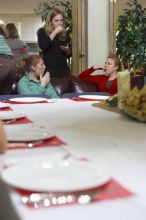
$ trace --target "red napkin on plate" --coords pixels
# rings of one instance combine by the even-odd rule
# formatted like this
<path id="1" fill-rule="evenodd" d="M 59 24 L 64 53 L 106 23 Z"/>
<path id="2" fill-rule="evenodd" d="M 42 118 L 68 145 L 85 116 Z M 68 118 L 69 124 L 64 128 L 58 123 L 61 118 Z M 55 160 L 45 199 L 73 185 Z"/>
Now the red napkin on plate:
<path id="1" fill-rule="evenodd" d="M 54 136 L 54 137 L 46 139 L 47 140 L 39 141 L 37 145 L 36 143 L 35 146 L 31 148 L 40 147 L 48 147 L 59 146 L 66 145 L 66 143 L 56 136 Z M 11 150 L 16 149 L 32 149 L 30 148 L 26 146 L 25 147 L 25 143 L 20 143 L 20 145 L 18 141 L 18 143 L 14 143 L 10 142 L 12 143 L 8 143 L 7 149 Z"/>
<path id="2" fill-rule="evenodd" d="M 74 101 L 78 102 L 82 101 L 80 102 L 84 101 L 82 102 L 87 101 L 99 101 L 97 99 L 93 100 L 95 99 L 88 99 L 77 97 L 73 98 L 69 98 Z M 101 100 L 100 99 L 100 101 L 101 101 Z"/>
<path id="3" fill-rule="evenodd" d="M 0 108 L 0 111 L 14 111 L 10 108 L 12 107 L 3 107 L 5 108 Z"/>
<path id="4" fill-rule="evenodd" d="M 75 192 L 73 193 L 76 195 L 90 194 L 91 192 L 95 192 L 96 190 L 96 196 L 95 194 L 93 199 L 92 197 L 92 202 L 97 202 L 109 200 L 114 199 L 124 198 L 126 197 L 133 196 L 134 194 L 119 183 L 115 180 L 114 179 L 110 179 L 107 183 L 99 187 L 96 187 L 88 190 Z M 20 195 L 21 196 L 28 196 L 32 194 L 33 193 L 38 193 L 36 192 L 29 191 L 25 190 L 17 189 L 16 190 Z M 30 208 L 35 208 L 29 204 L 26 205 Z M 68 205 L 73 204 L 77 204 L 74 202 L 72 203 L 66 204 Z M 67 192 L 67 194 L 74 194 L 71 192 Z M 58 205 L 55 206 L 58 207 Z M 50 205 L 49 207 L 51 207 Z"/>
<path id="5" fill-rule="evenodd" d="M 17 119 L 13 121 L 13 119 L 11 120 L 7 120 L 10 122 L 7 123 L 7 121 L 3 121 L 4 124 L 20 124 L 32 123 L 32 121 L 26 117 L 21 117 L 23 118 L 17 118 Z"/>
<path id="6" fill-rule="evenodd" d="M 70 98 L 71 100 L 79 102 L 82 101 L 92 101 L 90 100 L 84 99 L 76 97 L 72 98 Z"/>

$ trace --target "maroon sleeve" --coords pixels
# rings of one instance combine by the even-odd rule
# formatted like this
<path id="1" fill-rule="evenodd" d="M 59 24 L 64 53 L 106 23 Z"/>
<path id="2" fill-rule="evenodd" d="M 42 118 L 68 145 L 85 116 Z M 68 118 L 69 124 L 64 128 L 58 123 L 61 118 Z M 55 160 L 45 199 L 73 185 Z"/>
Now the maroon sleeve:
<path id="1" fill-rule="evenodd" d="M 91 76 L 89 75 L 95 71 L 93 67 L 89 67 L 91 68 L 87 69 L 80 73 L 79 78 L 86 80 L 86 77 L 89 76 Z"/>

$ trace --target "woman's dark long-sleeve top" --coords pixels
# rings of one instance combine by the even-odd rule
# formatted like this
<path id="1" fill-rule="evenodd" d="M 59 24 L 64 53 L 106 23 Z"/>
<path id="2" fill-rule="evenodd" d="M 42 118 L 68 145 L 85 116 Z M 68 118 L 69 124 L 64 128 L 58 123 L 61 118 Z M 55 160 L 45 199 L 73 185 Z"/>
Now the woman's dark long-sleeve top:
<path id="1" fill-rule="evenodd" d="M 67 63 L 67 58 L 69 58 L 71 57 L 71 53 L 67 55 L 60 47 L 64 42 L 64 45 L 69 44 L 71 48 L 71 41 L 70 37 L 66 37 L 65 41 L 63 42 L 59 39 L 56 36 L 52 41 L 50 38 L 46 33 L 44 28 L 40 28 L 38 31 L 37 36 L 38 34 L 38 44 L 40 48 L 42 51 L 44 63 L 46 67 L 47 71 L 49 71 L 51 75 L 51 77 L 67 77 L 71 75 L 70 70 Z"/>

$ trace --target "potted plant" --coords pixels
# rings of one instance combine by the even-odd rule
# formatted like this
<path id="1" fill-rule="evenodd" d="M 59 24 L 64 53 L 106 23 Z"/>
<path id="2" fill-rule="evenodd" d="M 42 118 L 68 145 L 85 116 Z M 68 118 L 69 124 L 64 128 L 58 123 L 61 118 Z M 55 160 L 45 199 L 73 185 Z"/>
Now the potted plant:
<path id="1" fill-rule="evenodd" d="M 124 14 L 119 16 L 117 19 L 117 24 L 116 45 L 116 53 L 120 58 L 123 64 L 123 66 L 129 69 L 132 67 L 134 74 L 135 74 L 137 70 L 141 69 L 143 70 L 146 63 L 146 8 L 143 8 L 141 4 L 138 3 L 138 0 L 131 0 L 127 2 L 128 8 L 124 10 Z"/>
<path id="2" fill-rule="evenodd" d="M 58 8 L 62 10 L 64 17 L 65 20 L 64 21 L 65 27 L 69 35 L 72 31 L 72 10 L 71 1 L 61 2 L 63 1 L 53 0 L 55 1 L 51 0 L 53 1 L 47 1 L 39 3 L 35 9 L 34 8 L 34 13 L 40 16 L 42 21 L 42 22 L 47 20 L 46 19 L 46 18 L 49 12 L 54 8 Z"/>

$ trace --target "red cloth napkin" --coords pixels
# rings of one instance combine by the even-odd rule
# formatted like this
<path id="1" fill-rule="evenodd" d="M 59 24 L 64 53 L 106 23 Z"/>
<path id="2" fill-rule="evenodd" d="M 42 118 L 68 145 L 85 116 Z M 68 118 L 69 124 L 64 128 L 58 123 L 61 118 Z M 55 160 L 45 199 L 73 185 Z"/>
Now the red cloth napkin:
<path id="1" fill-rule="evenodd" d="M 3 107 L 5 108 L 0 108 L 0 111 L 12 111 L 14 110 L 9 107 Z"/>
<path id="2" fill-rule="evenodd" d="M 47 139 L 42 142 L 37 144 L 33 147 L 31 148 L 40 147 L 48 147 L 59 146 L 66 145 L 66 143 L 56 136 L 55 136 L 51 138 L 49 138 Z M 15 144 L 17 145 L 12 146 L 11 147 L 8 142 L 8 146 L 7 149 L 11 150 L 16 149 L 31 149 L 27 147 L 26 147 L 24 143 L 20 143 L 20 146 L 19 143 L 19 142 Z"/>
<path id="3" fill-rule="evenodd" d="M 84 101 L 82 102 L 87 101 L 93 101 L 91 99 L 87 100 L 89 99 L 85 99 L 76 97 L 74 98 L 69 98 L 72 100 L 77 102 Z"/>
<path id="4" fill-rule="evenodd" d="M 21 124 L 32 123 L 32 121 L 26 117 L 21 117 L 23 118 L 19 118 L 14 121 L 12 119 L 12 123 L 10 120 L 9 123 L 10 124 Z M 7 124 L 7 122 L 5 123 L 5 121 L 3 121 L 4 124 Z"/>
<path id="5" fill-rule="evenodd" d="M 105 184 L 100 187 L 96 187 L 89 190 L 74 192 L 75 195 L 79 195 L 84 193 L 87 194 L 95 191 L 96 189 L 97 193 L 93 198 L 93 202 L 98 202 L 106 200 L 115 199 L 123 198 L 127 197 L 132 196 L 135 194 L 133 193 L 127 189 L 115 180 L 113 179 L 112 179 L 107 183 Z M 16 190 L 20 195 L 21 196 L 28 196 L 35 192 L 25 190 L 17 189 Z M 26 205 L 30 208 L 35 208 L 28 204 Z M 74 194 L 71 192 L 67 192 L 67 194 Z M 77 204 L 75 203 L 70 203 L 73 204 Z M 69 205 L 71 204 L 66 204 Z"/>
<path id="6" fill-rule="evenodd" d="M 73 98 L 69 98 L 74 101 L 78 102 L 82 101 L 80 102 L 84 101 L 82 102 L 87 101 L 100 101 L 102 100 L 94 99 L 88 99 L 77 97 Z"/>

